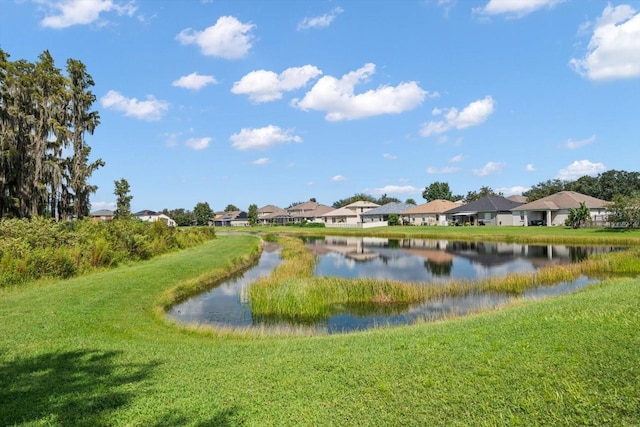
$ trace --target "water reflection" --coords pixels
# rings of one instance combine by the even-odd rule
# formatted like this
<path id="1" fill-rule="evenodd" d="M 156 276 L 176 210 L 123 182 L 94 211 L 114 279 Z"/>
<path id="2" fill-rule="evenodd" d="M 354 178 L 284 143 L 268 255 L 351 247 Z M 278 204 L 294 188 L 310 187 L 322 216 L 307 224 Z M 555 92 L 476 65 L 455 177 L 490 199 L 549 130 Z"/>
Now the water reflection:
<path id="1" fill-rule="evenodd" d="M 593 254 L 608 252 L 617 249 L 610 247 L 583 247 L 559 245 L 531 245 L 512 243 L 482 242 L 461 242 L 440 240 L 367 238 L 332 237 L 304 238 L 305 244 L 318 258 L 315 274 L 319 276 L 363 277 L 421 283 L 431 283 L 453 279 L 480 279 L 487 276 L 507 274 L 517 272 L 530 272 L 543 267 L 580 261 Z M 381 305 L 347 305 L 332 307 L 334 314 L 327 319 L 300 319 L 294 327 L 307 329 L 314 333 L 335 333 L 365 329 L 380 326 L 414 323 L 419 320 L 436 320 L 492 308 L 507 303 L 512 296 L 491 294 L 472 294 L 462 297 L 451 297 L 420 304 Z M 279 247 L 267 245 L 257 265 L 239 277 L 224 283 L 175 307 L 168 315 L 182 322 L 193 322 L 233 328 L 276 327 L 291 324 L 280 319 L 253 317 L 246 291 L 257 278 L 268 274 L 281 262 Z M 540 298 L 570 292 L 588 283 L 586 277 L 571 283 L 530 289 L 525 293 L 524 298 Z"/>

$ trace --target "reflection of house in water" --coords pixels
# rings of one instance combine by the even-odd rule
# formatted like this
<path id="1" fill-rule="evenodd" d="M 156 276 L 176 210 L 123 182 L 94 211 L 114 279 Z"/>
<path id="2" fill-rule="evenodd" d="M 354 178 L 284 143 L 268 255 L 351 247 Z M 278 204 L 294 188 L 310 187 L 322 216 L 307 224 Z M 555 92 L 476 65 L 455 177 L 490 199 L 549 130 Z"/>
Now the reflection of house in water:
<path id="1" fill-rule="evenodd" d="M 372 238 L 350 237 L 328 236 L 323 239 L 306 241 L 307 246 L 314 255 L 324 255 L 330 253 L 338 253 L 350 259 L 357 261 L 366 261 L 377 258 L 381 255 L 368 249 L 372 247 L 384 247 L 388 246 L 388 239 L 384 238 Z"/>

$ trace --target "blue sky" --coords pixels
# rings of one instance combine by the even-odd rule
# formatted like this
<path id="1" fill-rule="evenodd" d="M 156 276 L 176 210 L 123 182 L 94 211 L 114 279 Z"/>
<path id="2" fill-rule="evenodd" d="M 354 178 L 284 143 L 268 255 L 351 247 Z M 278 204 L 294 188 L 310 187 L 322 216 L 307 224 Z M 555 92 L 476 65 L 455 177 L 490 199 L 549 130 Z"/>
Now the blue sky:
<path id="1" fill-rule="evenodd" d="M 34 61 L 43 50 L 49 50 L 62 70 L 68 57 L 81 60 L 95 80 L 96 109 L 102 122 L 88 139 L 93 159 L 101 158 L 107 163 L 90 178 L 99 189 L 91 198 L 92 210 L 115 207 L 114 181 L 125 178 L 131 186 L 132 210 L 191 209 L 201 201 L 218 211 L 232 203 L 245 211 L 250 204 L 285 206 L 312 198 L 327 205 L 360 192 L 422 201 L 422 190 L 434 181 L 447 182 L 455 195 L 488 186 L 507 195 L 518 194 L 547 179 L 574 179 L 611 170 L 639 171 L 640 99 L 640 1 L 548 0 L 292 1 L 206 0 L 0 0 L 0 46 L 15 59 Z"/>

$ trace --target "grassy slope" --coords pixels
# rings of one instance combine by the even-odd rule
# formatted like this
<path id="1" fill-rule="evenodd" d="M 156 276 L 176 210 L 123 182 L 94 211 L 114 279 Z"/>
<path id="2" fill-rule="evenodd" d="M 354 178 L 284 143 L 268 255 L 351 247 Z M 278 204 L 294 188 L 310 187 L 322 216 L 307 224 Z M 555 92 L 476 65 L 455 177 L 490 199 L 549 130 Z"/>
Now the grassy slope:
<path id="1" fill-rule="evenodd" d="M 201 247 L 131 266 L 46 286 L 35 286 L 0 294 L 0 425 L 279 425 L 402 425 L 589 424 L 640 425 L 640 282 L 636 279 L 619 279 L 595 286 L 578 294 L 443 323 L 419 325 L 340 336 L 314 337 L 272 337 L 232 336 L 178 330 L 158 320 L 153 307 L 162 291 L 173 284 L 215 268 L 230 269 L 229 264 L 256 243 L 249 236 L 223 236 Z"/>

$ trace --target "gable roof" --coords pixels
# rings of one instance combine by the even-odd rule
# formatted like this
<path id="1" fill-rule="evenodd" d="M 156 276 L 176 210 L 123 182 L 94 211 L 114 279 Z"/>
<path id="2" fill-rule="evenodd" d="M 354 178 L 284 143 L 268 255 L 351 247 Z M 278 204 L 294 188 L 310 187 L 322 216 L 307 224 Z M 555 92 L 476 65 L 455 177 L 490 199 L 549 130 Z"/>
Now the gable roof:
<path id="1" fill-rule="evenodd" d="M 467 212 L 470 214 L 474 214 L 480 212 L 502 212 L 509 211 L 522 204 L 500 196 L 488 196 L 461 206 L 456 207 L 445 212 L 447 214 L 451 214 Z"/>
<path id="2" fill-rule="evenodd" d="M 330 211 L 335 210 L 331 207 L 315 202 L 309 201 L 291 207 L 286 210 L 294 218 L 303 218 L 318 217 Z"/>
<path id="3" fill-rule="evenodd" d="M 552 195 L 536 200 L 530 203 L 524 204 L 512 209 L 512 210 L 517 211 L 550 210 L 558 210 L 574 208 L 579 208 L 583 201 L 588 209 L 598 209 L 605 208 L 610 202 L 572 191 L 562 191 Z"/>
<path id="4" fill-rule="evenodd" d="M 270 219 L 278 217 L 288 216 L 288 212 L 285 210 L 274 205 L 268 205 L 258 209 L 259 220 Z"/>
<path id="5" fill-rule="evenodd" d="M 136 216 L 157 216 L 161 213 L 155 211 L 149 210 L 143 210 L 133 214 Z"/>
<path id="6" fill-rule="evenodd" d="M 434 214 L 443 213 L 460 205 L 454 202 L 448 200 L 438 199 L 411 208 L 404 212 L 404 214 Z"/>
<path id="7" fill-rule="evenodd" d="M 102 209 L 90 213 L 90 216 L 94 217 L 109 216 L 114 216 L 115 212 L 111 210 L 106 209 Z"/>
<path id="8" fill-rule="evenodd" d="M 350 208 L 375 208 L 380 206 L 379 204 L 372 202 L 363 200 L 359 200 L 357 201 L 349 204 L 343 207 Z"/>
<path id="9" fill-rule="evenodd" d="M 410 209 L 416 206 L 413 204 L 400 203 L 396 202 L 391 202 L 373 209 L 367 212 L 362 213 L 361 216 L 389 215 L 390 214 L 401 214 Z"/>
<path id="10" fill-rule="evenodd" d="M 507 199 L 518 202 L 522 203 L 526 203 L 527 202 L 527 198 L 525 196 L 521 195 L 513 195 L 506 197 Z"/>

